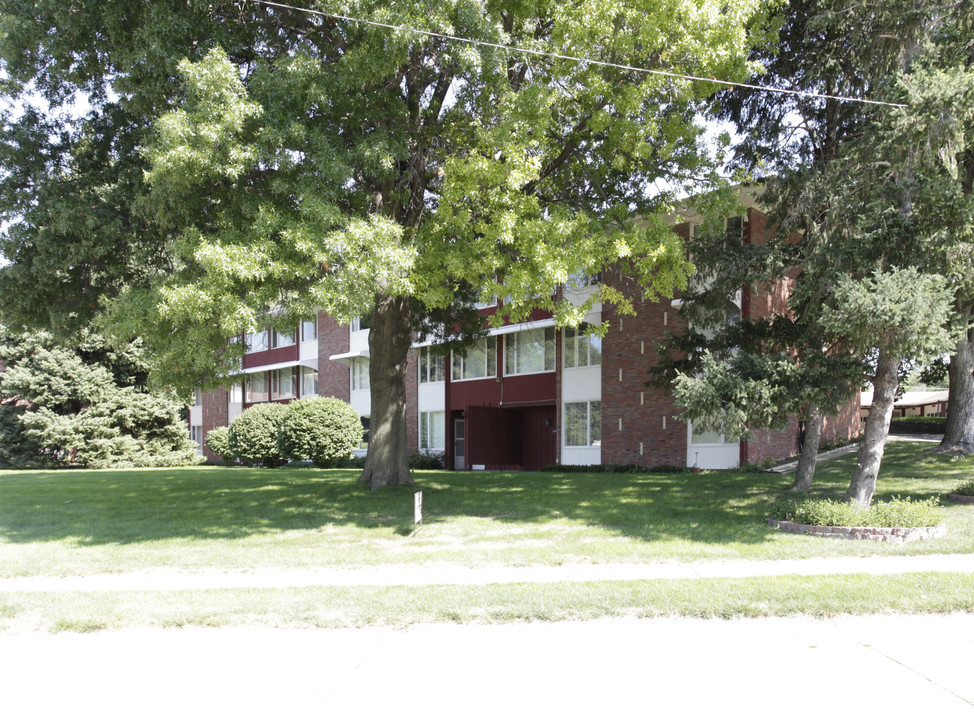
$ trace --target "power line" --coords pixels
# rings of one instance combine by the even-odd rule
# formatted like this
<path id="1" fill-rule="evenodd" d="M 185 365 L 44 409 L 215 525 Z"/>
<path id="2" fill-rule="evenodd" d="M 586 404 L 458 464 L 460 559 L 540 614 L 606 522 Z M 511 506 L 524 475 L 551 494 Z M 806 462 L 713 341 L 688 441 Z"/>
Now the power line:
<path id="1" fill-rule="evenodd" d="M 819 99 L 827 99 L 873 105 L 893 107 L 907 107 L 906 104 L 875 100 L 763 86 L 691 75 L 670 71 L 645 68 L 546 51 L 537 50 L 414 28 L 317 10 L 298 7 L 269 0 L 251 0 L 257 3 L 272 7 L 290 10 L 387 29 L 395 30 L 479 46 L 613 68 L 680 79 L 708 82 L 726 86 Z"/>

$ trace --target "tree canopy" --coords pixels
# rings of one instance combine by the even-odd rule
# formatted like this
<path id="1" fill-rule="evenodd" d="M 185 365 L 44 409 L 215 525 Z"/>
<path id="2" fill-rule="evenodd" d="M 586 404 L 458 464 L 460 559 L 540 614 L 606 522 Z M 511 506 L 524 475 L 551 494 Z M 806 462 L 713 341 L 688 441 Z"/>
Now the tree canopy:
<path id="1" fill-rule="evenodd" d="M 0 277 L 0 292 L 15 299 L 10 317 L 21 322 L 43 314 L 49 324 L 69 327 L 76 318 L 106 308 L 119 336 L 143 335 L 154 352 L 157 379 L 170 385 L 214 384 L 234 368 L 243 348 L 231 339 L 268 324 L 285 328 L 318 307 L 340 319 L 371 313 L 372 441 L 363 480 L 373 486 L 410 481 L 406 459 L 404 374 L 411 333 L 464 297 L 502 298 L 501 318 L 517 321 L 539 306 L 553 311 L 558 324 L 576 324 L 586 312 L 552 296 L 552 287 L 611 266 L 655 297 L 684 284 L 689 267 L 678 239 L 664 220 L 670 197 L 652 190 L 655 182 L 702 181 L 711 171 L 699 148 L 695 116 L 716 85 L 632 68 L 734 80 L 755 71 L 748 50 L 767 40 L 766 7 L 760 0 L 603 2 L 436 0 L 394 3 L 357 0 L 293 8 L 258 2 L 109 2 L 79 7 L 13 0 L 4 7 L 0 46 L 10 94 L 37 92 L 56 107 L 76 91 L 86 94 L 92 110 L 66 125 L 31 112 L 6 119 L 2 146 L 8 171 L 0 180 L 8 223 L 1 250 L 13 263 Z M 597 299 L 629 306 L 620 291 L 604 282 Z M 445 35 L 474 39 L 481 44 L 456 42 Z"/>
<path id="2" fill-rule="evenodd" d="M 726 333 L 745 353 L 773 327 L 778 348 L 790 337 L 795 351 L 773 364 L 731 354 L 715 373 L 714 364 L 694 382 L 684 381 L 684 400 L 706 411 L 716 405 L 715 394 L 728 399 L 737 414 L 768 424 L 763 385 L 780 390 L 804 386 L 804 379 L 834 373 L 851 393 L 856 388 L 850 354 L 873 361 L 862 365 L 876 393 L 848 496 L 863 505 L 871 500 L 886 438 L 899 369 L 903 360 L 945 351 L 959 330 L 965 332 L 958 348 L 963 350 L 970 326 L 971 178 L 970 87 L 972 7 L 970 3 L 899 0 L 868 8 L 856 0 L 805 0 L 782 8 L 783 48 L 804 47 L 806 53 L 785 52 L 770 58 L 767 84 L 795 85 L 820 96 L 778 102 L 759 92 L 733 92 L 724 99 L 725 115 L 738 123 L 744 137 L 739 146 L 738 162 L 753 171 L 774 169 L 765 198 L 779 227 L 779 237 L 761 248 L 746 248 L 738 263 L 717 267 L 716 289 L 747 283 L 792 283 L 788 314 Z M 814 381 L 804 411 L 817 418 L 844 385 Z M 973 365 L 951 361 L 968 390 L 951 401 L 951 412 L 974 413 Z M 848 102 L 821 94 L 886 101 L 885 105 Z M 727 245 L 721 237 L 705 238 L 702 252 Z M 806 490 L 812 479 L 809 473 L 800 485 Z M 817 443 L 805 449 L 813 456 Z"/>

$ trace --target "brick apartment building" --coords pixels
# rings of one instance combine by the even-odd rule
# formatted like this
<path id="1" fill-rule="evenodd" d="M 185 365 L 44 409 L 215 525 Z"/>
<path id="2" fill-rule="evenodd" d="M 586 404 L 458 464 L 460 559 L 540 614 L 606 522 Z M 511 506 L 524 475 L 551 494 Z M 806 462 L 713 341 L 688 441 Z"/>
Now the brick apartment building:
<path id="1" fill-rule="evenodd" d="M 557 329 L 549 312 L 536 312 L 527 322 L 491 329 L 489 336 L 461 354 L 445 358 L 430 351 L 429 344 L 414 344 L 407 371 L 408 438 L 411 449 L 443 453 L 448 469 L 536 470 L 551 464 L 581 465 L 604 464 L 675 465 L 722 469 L 796 454 L 799 426 L 780 431 L 758 431 L 749 441 L 729 441 L 717 432 L 698 432 L 677 418 L 681 411 L 667 391 L 646 386 L 648 368 L 657 361 L 656 344 L 666 332 L 680 328 L 679 297 L 650 303 L 635 297 L 635 315 L 619 315 L 611 305 L 597 306 L 585 319 L 593 325 L 607 321 L 609 329 L 602 340 L 571 328 Z M 202 444 L 206 431 L 229 423 L 247 407 L 258 402 L 284 402 L 311 395 L 334 396 L 351 403 L 364 419 L 369 418 L 368 329 L 359 319 L 343 326 L 322 313 L 314 320 L 306 321 L 289 336 L 269 330 L 249 336 L 243 367 L 248 381 L 227 390 L 199 393 L 189 415 L 192 436 L 201 443 L 201 452 L 210 453 Z M 732 300 L 741 316 L 758 318 L 782 307 L 787 294 L 781 288 L 752 296 L 745 288 Z M 827 418 L 822 440 L 848 439 L 860 433 L 859 405 L 853 400 L 839 416 Z M 747 242 L 761 242 L 768 220 L 758 209 L 750 208 L 738 222 Z M 558 290 L 578 304 L 596 288 L 585 286 Z M 498 310 L 487 306 L 480 311 L 486 316 Z M 686 224 L 677 232 L 690 232 Z"/>

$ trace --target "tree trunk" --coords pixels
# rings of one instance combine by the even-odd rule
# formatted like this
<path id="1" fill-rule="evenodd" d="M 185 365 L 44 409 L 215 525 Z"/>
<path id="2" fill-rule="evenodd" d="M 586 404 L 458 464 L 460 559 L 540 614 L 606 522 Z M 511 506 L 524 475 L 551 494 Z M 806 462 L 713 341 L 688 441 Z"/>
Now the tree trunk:
<path id="1" fill-rule="evenodd" d="M 406 375 L 408 354 L 411 343 L 411 330 L 408 299 L 377 294 L 369 335 L 371 412 L 368 455 L 359 482 L 367 485 L 374 491 L 387 485 L 414 485 L 408 465 Z"/>
<path id="2" fill-rule="evenodd" d="M 796 478 L 789 490 L 795 492 L 807 492 L 811 489 L 816 466 L 818 450 L 820 443 L 824 414 L 817 405 L 812 405 L 809 409 L 805 435 L 803 442 L 796 472 Z"/>
<path id="3" fill-rule="evenodd" d="M 974 454 L 974 345 L 969 331 L 962 334 L 958 340 L 955 352 L 950 358 L 949 373 L 949 393 L 945 433 L 939 452 Z"/>
<path id="4" fill-rule="evenodd" d="M 892 415 L 901 359 L 897 356 L 893 356 L 884 350 L 880 350 L 878 358 L 877 371 L 873 382 L 874 390 L 872 407 L 866 420 L 864 433 L 858 454 L 858 461 L 848 489 L 844 497 L 860 507 L 868 507 L 876 488 L 876 482 L 888 436 L 890 422 Z"/>

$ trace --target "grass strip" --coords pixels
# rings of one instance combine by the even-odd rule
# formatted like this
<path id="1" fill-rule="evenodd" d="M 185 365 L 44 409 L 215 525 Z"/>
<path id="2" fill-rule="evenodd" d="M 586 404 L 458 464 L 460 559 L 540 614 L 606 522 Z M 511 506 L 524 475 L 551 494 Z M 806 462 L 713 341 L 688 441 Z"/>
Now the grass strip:
<path id="1" fill-rule="evenodd" d="M 611 617 L 646 617 L 673 616 L 712 618 L 784 616 L 797 614 L 824 617 L 846 614 L 902 613 L 941 613 L 974 611 L 974 573 L 910 573 L 894 575 L 792 576 L 753 578 L 533 584 L 503 584 L 479 586 L 316 588 L 147 592 L 0 593 L 0 632 L 42 631 L 55 632 L 85 632 L 133 627 L 248 626 L 347 628 L 379 625 L 403 627 L 418 623 L 488 623 L 583 620 Z"/>

